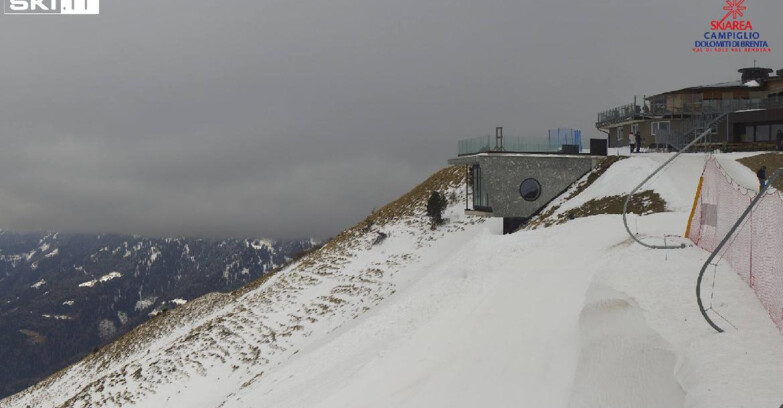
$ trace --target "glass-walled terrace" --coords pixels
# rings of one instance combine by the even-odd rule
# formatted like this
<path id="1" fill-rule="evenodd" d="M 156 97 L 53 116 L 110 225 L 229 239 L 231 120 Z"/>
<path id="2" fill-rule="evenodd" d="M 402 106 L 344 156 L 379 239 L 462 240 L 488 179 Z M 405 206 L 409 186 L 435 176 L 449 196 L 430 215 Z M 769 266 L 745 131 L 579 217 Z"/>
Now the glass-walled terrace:
<path id="1" fill-rule="evenodd" d="M 458 154 L 459 156 L 492 152 L 525 153 L 564 153 L 573 154 L 582 152 L 582 146 L 581 131 L 572 129 L 556 129 L 550 131 L 547 138 L 537 138 L 505 136 L 499 139 L 489 136 L 472 138 L 460 140 Z M 563 151 L 567 148 L 571 148 L 573 151 Z"/>
<path id="2" fill-rule="evenodd" d="M 559 151 L 560 146 L 551 146 L 547 140 L 543 139 L 533 139 L 521 137 L 514 137 L 504 136 L 501 143 L 497 143 L 495 137 L 488 136 L 484 137 L 478 137 L 460 140 L 459 143 L 459 155 L 465 155 L 490 152 L 536 152 L 540 153 L 555 152 Z"/>

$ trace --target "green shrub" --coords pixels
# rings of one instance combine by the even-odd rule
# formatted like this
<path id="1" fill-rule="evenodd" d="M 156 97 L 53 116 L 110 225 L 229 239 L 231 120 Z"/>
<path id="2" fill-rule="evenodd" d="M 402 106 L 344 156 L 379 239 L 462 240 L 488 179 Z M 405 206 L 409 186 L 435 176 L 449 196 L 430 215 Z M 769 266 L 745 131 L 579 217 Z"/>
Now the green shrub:
<path id="1" fill-rule="evenodd" d="M 446 198 L 439 192 L 433 190 L 428 200 L 426 209 L 427 215 L 431 220 L 434 226 L 443 224 L 443 217 L 442 219 L 443 212 L 446 208 L 448 203 Z"/>

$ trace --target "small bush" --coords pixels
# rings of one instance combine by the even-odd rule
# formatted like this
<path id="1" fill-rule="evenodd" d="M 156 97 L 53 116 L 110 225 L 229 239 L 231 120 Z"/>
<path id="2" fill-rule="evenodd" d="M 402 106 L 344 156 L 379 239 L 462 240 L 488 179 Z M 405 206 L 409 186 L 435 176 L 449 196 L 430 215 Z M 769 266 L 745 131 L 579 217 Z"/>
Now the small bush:
<path id="1" fill-rule="evenodd" d="M 433 191 L 430 196 L 428 200 L 426 209 L 427 215 L 432 221 L 433 226 L 435 226 L 443 224 L 443 212 L 446 208 L 448 203 L 446 198 L 441 193 L 437 191 Z"/>
<path id="2" fill-rule="evenodd" d="M 382 243 L 388 236 L 389 235 L 383 232 L 378 232 L 376 237 L 372 245 L 373 246 L 380 245 L 378 244 Z"/>

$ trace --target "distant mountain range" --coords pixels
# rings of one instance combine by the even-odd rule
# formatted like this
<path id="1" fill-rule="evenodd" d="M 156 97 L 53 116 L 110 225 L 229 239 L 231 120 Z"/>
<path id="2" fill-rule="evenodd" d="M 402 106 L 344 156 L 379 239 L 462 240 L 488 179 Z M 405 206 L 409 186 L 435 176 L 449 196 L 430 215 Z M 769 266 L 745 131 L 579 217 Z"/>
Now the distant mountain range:
<path id="1" fill-rule="evenodd" d="M 316 245 L 312 240 L 287 241 L 255 240 L 219 240 L 178 238 L 148 239 L 136 236 L 59 234 L 55 233 L 17 233 L 0 231 L 0 398 L 18 392 L 102 346 L 154 316 L 209 292 L 228 292 L 258 278 Z"/>

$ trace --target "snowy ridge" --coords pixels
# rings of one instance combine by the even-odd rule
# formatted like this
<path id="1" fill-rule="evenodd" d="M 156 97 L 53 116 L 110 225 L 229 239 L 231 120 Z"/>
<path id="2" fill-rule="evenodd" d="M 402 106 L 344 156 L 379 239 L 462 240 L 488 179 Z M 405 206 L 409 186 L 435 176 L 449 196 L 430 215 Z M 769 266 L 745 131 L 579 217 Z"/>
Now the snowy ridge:
<path id="1" fill-rule="evenodd" d="M 436 231 L 420 234 L 428 230 L 420 208 L 381 209 L 377 214 L 378 224 L 364 224 L 347 231 L 319 251 L 272 277 L 260 287 L 231 295 L 210 295 L 184 305 L 168 316 L 141 327 L 106 349 L 26 392 L 5 400 L 10 406 L 41 405 L 66 406 L 125 406 L 132 403 L 163 405 L 170 397 L 183 402 L 182 385 L 189 384 L 196 388 L 205 386 L 202 381 L 236 391 L 236 383 L 248 387 L 275 364 L 291 356 L 315 334 L 323 335 L 365 312 L 395 291 L 390 279 L 401 266 L 417 261 L 415 251 L 430 246 L 432 241 L 481 221 L 461 218 Z M 393 251 L 374 248 L 376 262 L 354 264 L 351 259 L 370 248 L 380 228 L 403 245 Z M 447 169 L 429 188 L 441 188 L 447 195 L 455 197 L 463 182 L 460 169 Z M 214 394 L 209 406 L 217 406 L 232 393 Z M 416 215 L 384 220 L 396 211 L 402 215 L 415 211 Z M 198 395 L 193 403 L 205 404 L 204 396 Z M 455 217 L 460 213 L 455 206 L 449 214 Z M 424 188 L 419 195 L 429 192 Z M 94 380 L 85 384 L 85 378 Z"/>
<path id="2" fill-rule="evenodd" d="M 122 278 L 122 273 L 114 271 L 99 278 L 98 279 L 85 282 L 78 285 L 80 287 L 94 287 L 98 283 L 104 283 L 117 278 Z"/>
<path id="3" fill-rule="evenodd" d="M 300 261 L 267 278 L 228 295 L 206 295 L 153 320 L 81 362 L 26 391 L 0 402 L 1 407 L 49 406 L 58 407 L 176 406 L 222 408 L 257 406 L 292 407 L 466 407 L 489 406 L 650 408 L 657 407 L 776 407 L 783 403 L 783 341 L 757 298 L 732 271 L 719 268 L 722 299 L 739 329 L 716 336 L 699 315 L 692 293 L 699 267 L 708 254 L 695 246 L 675 251 L 652 251 L 635 244 L 625 231 L 618 214 L 579 218 L 558 226 L 502 236 L 500 220 L 463 216 L 463 169 L 450 167 Z M 633 217 L 635 227 L 651 240 L 682 232 L 701 169 L 703 155 L 687 155 L 676 172 L 665 172 L 653 185 L 674 211 Z M 573 200 L 629 192 L 635 185 L 627 176 L 629 169 L 645 169 L 666 156 L 642 155 L 621 161 L 626 168 L 611 169 Z M 430 190 L 443 190 L 451 202 L 445 225 L 432 231 L 422 211 Z"/>

